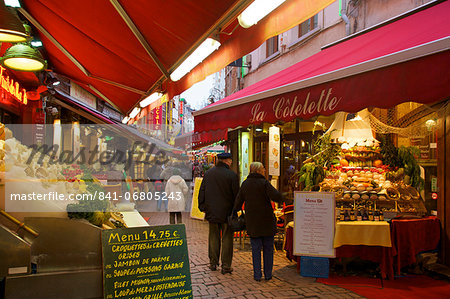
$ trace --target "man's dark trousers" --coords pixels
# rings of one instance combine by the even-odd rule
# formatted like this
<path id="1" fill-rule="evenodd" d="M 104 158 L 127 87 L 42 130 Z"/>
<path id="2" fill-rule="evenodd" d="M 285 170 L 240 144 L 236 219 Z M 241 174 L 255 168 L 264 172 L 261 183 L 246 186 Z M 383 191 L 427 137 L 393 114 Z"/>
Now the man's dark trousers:
<path id="1" fill-rule="evenodd" d="M 219 265 L 219 261 L 221 246 L 222 248 L 221 260 L 222 264 L 222 269 L 227 269 L 231 268 L 232 259 L 233 253 L 233 232 L 230 228 L 227 223 L 213 223 L 209 222 L 209 257 L 211 265 Z"/>

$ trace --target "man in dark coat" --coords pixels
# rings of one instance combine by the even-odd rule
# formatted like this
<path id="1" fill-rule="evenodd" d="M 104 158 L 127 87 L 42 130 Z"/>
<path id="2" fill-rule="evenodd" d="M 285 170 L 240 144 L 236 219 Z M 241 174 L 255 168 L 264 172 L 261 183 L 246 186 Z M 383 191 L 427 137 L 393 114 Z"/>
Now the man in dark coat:
<path id="1" fill-rule="evenodd" d="M 214 272 L 219 264 L 220 248 L 222 247 L 221 261 L 222 263 L 222 274 L 233 272 L 231 267 L 233 251 L 233 232 L 227 222 L 227 217 L 231 214 L 234 204 L 235 199 L 239 189 L 239 180 L 237 174 L 230 169 L 232 161 L 230 153 L 222 153 L 217 156 L 219 160 L 216 166 L 206 171 L 199 192 L 198 206 L 201 211 L 206 213 L 205 217 L 209 224 L 209 249 L 210 269 Z"/>
<path id="2" fill-rule="evenodd" d="M 245 204 L 245 219 L 247 232 L 251 239 L 254 279 L 260 281 L 262 276 L 261 269 L 261 249 L 263 250 L 264 266 L 264 275 L 266 280 L 272 279 L 274 239 L 274 235 L 277 233 L 276 222 L 276 218 L 273 211 L 271 200 L 282 204 L 283 200 L 281 193 L 276 190 L 265 177 L 265 169 L 262 163 L 258 162 L 252 162 L 250 166 L 250 173 L 247 178 L 242 184 L 236 199 L 234 210 L 236 212 L 242 209 L 243 204 Z"/>

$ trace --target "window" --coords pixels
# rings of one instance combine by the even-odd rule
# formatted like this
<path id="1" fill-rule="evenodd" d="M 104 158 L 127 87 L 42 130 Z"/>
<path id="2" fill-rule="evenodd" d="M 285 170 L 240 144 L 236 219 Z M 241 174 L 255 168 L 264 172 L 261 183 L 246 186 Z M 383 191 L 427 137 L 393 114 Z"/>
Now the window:
<path id="1" fill-rule="evenodd" d="M 305 21 L 299 25 L 298 33 L 298 37 L 302 37 L 303 36 L 314 29 L 317 28 L 318 24 L 318 14 L 316 14 L 316 15 Z"/>
<path id="2" fill-rule="evenodd" d="M 266 41 L 266 58 L 267 58 L 276 53 L 277 51 L 278 53 L 278 36 L 274 36 Z"/>

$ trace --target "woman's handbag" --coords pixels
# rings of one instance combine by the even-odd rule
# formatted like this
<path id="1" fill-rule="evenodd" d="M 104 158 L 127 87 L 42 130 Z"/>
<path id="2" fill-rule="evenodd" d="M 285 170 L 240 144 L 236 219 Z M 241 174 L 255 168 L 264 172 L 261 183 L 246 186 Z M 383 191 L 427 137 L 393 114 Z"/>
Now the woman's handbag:
<path id="1" fill-rule="evenodd" d="M 236 213 L 231 214 L 233 215 L 228 216 L 228 224 L 233 232 L 245 230 L 246 226 L 245 224 L 245 220 L 244 213 L 241 213 L 240 217 L 239 215 L 238 217 Z"/>

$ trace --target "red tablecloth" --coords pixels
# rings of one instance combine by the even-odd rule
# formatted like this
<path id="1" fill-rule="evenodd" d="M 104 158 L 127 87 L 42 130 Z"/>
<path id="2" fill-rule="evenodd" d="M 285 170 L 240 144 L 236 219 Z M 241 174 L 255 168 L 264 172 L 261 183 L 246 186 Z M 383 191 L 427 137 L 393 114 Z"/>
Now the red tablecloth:
<path id="1" fill-rule="evenodd" d="M 392 220 L 391 231 L 392 248 L 378 246 L 346 245 L 336 248 L 336 257 L 353 257 L 358 256 L 362 259 L 369 260 L 380 264 L 380 270 L 383 277 L 391 279 L 394 277 L 394 264 L 399 274 L 401 268 L 416 262 L 416 255 L 423 251 L 427 251 L 436 249 L 438 245 L 440 237 L 440 227 L 439 220 L 435 217 L 426 217 L 426 218 L 410 220 Z M 286 231 L 285 249 L 287 258 L 297 261 L 299 269 L 299 257 L 295 256 L 293 250 L 293 227 L 288 227 Z"/>
<path id="2" fill-rule="evenodd" d="M 416 263 L 416 255 L 421 252 L 437 249 L 440 238 L 440 227 L 439 218 L 432 216 L 420 219 L 400 220 L 392 220 L 391 226 L 392 254 L 394 258 L 394 264 L 396 268 L 397 274 L 399 274 L 402 267 Z"/>

